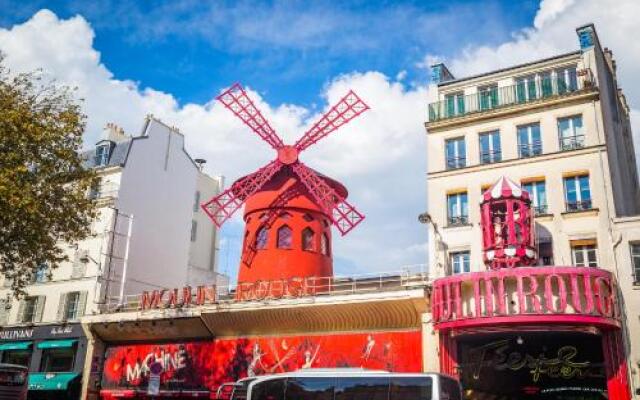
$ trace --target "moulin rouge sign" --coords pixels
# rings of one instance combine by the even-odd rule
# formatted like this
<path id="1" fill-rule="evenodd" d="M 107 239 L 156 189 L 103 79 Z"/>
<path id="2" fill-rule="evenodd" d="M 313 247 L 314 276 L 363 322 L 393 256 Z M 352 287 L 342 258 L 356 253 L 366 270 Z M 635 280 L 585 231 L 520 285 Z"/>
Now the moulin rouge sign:
<path id="1" fill-rule="evenodd" d="M 246 301 L 302 297 L 315 294 L 329 287 L 332 278 L 309 277 L 305 278 L 293 278 L 269 281 L 261 281 L 249 283 L 241 283 L 236 287 L 235 301 Z M 211 304 L 217 302 L 220 297 L 216 285 L 210 286 L 199 286 L 195 288 L 189 286 L 180 288 L 146 291 L 141 294 L 139 303 L 142 310 L 164 308 L 176 308 Z"/>
<path id="2" fill-rule="evenodd" d="M 573 319 L 577 320 L 583 317 L 592 318 L 600 318 L 603 323 L 617 325 L 619 316 L 617 307 L 615 283 L 610 273 L 604 270 L 593 268 L 565 267 L 529 267 L 465 274 L 435 280 L 432 300 L 434 321 L 440 328 L 468 326 L 485 322 L 497 322 L 491 317 L 498 317 L 507 320 L 511 317 L 541 316 L 541 322 L 549 316 L 566 315 L 568 323 Z"/>

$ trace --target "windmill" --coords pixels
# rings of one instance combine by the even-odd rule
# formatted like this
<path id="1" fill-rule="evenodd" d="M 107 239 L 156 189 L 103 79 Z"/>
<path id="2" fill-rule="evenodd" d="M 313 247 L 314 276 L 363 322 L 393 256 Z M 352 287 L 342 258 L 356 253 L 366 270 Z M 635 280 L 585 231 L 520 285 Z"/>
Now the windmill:
<path id="1" fill-rule="evenodd" d="M 236 83 L 217 97 L 238 118 L 277 152 L 276 158 L 255 172 L 238 179 L 226 190 L 200 206 L 219 228 L 245 203 L 245 230 L 242 256 L 238 278 L 239 283 L 312 276 L 332 276 L 332 263 L 330 245 L 331 232 L 330 225 L 334 225 L 343 236 L 364 220 L 364 215 L 358 211 L 346 200 L 348 192 L 340 183 L 313 170 L 299 160 L 299 154 L 370 108 L 354 92 L 350 90 L 339 102 L 332 107 L 293 145 L 286 145 L 257 108 L 242 87 Z"/>

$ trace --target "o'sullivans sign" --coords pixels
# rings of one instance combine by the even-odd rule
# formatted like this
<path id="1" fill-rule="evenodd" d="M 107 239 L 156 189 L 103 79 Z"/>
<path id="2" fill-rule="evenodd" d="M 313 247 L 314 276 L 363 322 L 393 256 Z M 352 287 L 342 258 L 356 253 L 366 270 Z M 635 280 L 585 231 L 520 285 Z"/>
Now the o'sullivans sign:
<path id="1" fill-rule="evenodd" d="M 572 322 L 588 319 L 597 324 L 619 326 L 615 284 L 611 274 L 607 271 L 595 268 L 569 267 L 520 267 L 518 268 L 463 274 L 439 279 L 434 282 L 432 298 L 433 319 L 439 329 L 513 322 Z"/>

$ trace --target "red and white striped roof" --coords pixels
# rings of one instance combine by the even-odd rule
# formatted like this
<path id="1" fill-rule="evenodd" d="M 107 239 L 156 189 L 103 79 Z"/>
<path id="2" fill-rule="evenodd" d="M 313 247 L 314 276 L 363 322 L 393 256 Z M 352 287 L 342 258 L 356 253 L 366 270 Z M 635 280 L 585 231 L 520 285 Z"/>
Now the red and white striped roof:
<path id="1" fill-rule="evenodd" d="M 522 187 L 507 177 L 503 176 L 489 189 L 483 193 L 483 200 L 486 201 L 493 199 L 513 197 L 518 198 L 522 197 L 523 198 L 528 199 L 529 197 L 528 193 L 521 188 Z"/>

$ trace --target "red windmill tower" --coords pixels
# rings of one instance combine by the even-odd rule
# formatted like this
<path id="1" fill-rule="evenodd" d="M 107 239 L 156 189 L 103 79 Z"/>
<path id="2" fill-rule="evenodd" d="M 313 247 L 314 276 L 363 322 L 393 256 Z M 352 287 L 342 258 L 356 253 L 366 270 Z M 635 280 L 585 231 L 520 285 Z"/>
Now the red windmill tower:
<path id="1" fill-rule="evenodd" d="M 228 108 L 277 152 L 277 157 L 259 170 L 236 180 L 231 187 L 201 206 L 219 228 L 244 202 L 245 206 L 244 216 L 245 226 L 243 250 L 238 277 L 238 283 L 252 283 L 293 278 L 320 277 L 332 277 L 331 236 L 331 224 L 335 225 L 343 236 L 363 220 L 364 216 L 346 201 L 348 193 L 345 187 L 338 182 L 318 173 L 301 162 L 298 157 L 301 152 L 361 114 L 369 108 L 352 90 L 318 120 L 294 145 L 285 145 L 239 84 L 235 84 L 216 98 Z"/>

